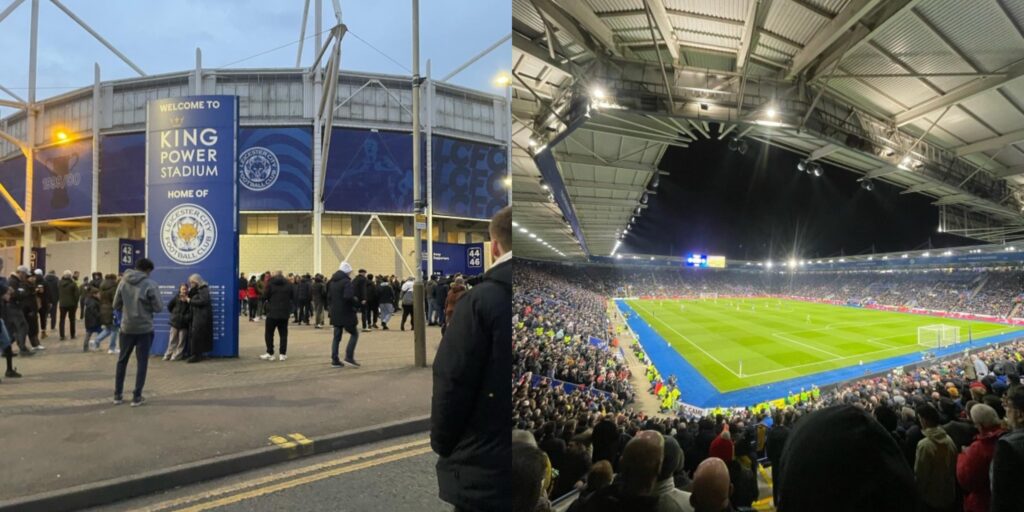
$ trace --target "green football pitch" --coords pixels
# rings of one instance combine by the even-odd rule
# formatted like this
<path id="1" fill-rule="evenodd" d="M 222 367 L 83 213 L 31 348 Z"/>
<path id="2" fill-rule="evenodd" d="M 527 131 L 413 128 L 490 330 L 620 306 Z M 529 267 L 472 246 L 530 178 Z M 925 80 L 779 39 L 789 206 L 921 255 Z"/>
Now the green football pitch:
<path id="1" fill-rule="evenodd" d="M 1018 330 L 1011 326 L 1000 324 L 769 298 L 748 299 L 720 298 L 716 300 L 627 300 L 629 305 L 721 393 L 861 364 L 929 349 L 918 344 L 918 327 L 940 324 L 959 327 L 959 337 L 965 349 L 969 338 L 977 339 Z"/>

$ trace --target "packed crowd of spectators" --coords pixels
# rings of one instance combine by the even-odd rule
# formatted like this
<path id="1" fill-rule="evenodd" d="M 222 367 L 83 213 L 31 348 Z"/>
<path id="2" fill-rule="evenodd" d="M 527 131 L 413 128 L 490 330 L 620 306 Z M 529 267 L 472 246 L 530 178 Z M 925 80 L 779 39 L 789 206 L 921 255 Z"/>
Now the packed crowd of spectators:
<path id="1" fill-rule="evenodd" d="M 513 405 L 513 510 L 548 510 L 551 501 L 577 490 L 570 509 L 582 512 L 612 510 L 700 511 L 749 510 L 757 500 L 771 497 L 780 511 L 843 510 L 910 511 L 1024 511 L 1016 484 L 1024 469 L 1024 340 L 1016 342 L 844 384 L 787 399 L 785 404 L 752 404 L 748 408 L 711 411 L 702 416 L 688 411 L 659 416 L 639 409 L 624 396 L 534 379 L 525 362 L 539 359 L 523 352 L 538 349 L 518 327 L 514 338 Z M 667 277 L 643 271 L 621 275 L 604 268 L 583 270 L 521 262 L 516 269 L 516 295 L 533 294 L 515 305 L 518 315 L 551 299 L 552 305 L 537 313 L 554 327 L 573 319 L 604 327 L 604 295 L 619 295 L 626 286 L 644 286 L 648 292 L 680 280 L 690 285 L 688 293 L 710 285 L 707 280 L 696 286 L 681 273 Z M 842 300 L 836 290 L 861 292 L 870 288 L 878 276 L 851 274 L 858 277 L 832 286 L 820 276 L 798 281 L 800 295 Z M 932 282 L 929 289 L 939 295 L 984 284 L 983 289 L 1017 277 L 989 275 L 985 283 L 960 276 Z M 760 465 L 770 466 L 773 497 L 758 488 Z M 733 275 L 715 282 L 741 290 L 743 284 Z M 576 338 L 564 344 L 588 352 L 584 339 Z M 1000 284 L 991 289 L 1012 294 L 1020 292 Z"/>

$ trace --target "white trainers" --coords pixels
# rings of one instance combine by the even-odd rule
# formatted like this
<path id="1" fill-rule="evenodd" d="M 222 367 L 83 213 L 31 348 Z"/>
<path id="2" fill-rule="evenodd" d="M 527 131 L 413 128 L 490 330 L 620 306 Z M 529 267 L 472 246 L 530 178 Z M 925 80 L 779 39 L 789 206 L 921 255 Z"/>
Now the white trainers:
<path id="1" fill-rule="evenodd" d="M 274 360 L 274 356 L 271 354 L 264 354 L 259 357 L 263 360 L 269 361 L 273 361 Z"/>
<path id="2" fill-rule="evenodd" d="M 46 348 L 46 347 L 40 344 L 41 345 L 36 346 L 35 349 L 36 350 L 45 350 Z"/>
<path id="3" fill-rule="evenodd" d="M 280 355 L 279 356 L 279 361 L 283 361 L 287 360 L 287 356 L 283 354 L 282 354 Z"/>

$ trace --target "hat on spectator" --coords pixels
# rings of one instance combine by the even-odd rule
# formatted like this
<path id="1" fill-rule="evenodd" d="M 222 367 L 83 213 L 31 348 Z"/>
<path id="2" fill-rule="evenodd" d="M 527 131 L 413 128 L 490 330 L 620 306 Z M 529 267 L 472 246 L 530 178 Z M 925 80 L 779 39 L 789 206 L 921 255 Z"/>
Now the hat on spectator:
<path id="1" fill-rule="evenodd" d="M 859 408 L 849 405 L 840 405 L 816 411 L 798 422 L 786 441 L 774 483 L 778 490 L 778 509 L 790 512 L 818 511 L 825 510 L 889 512 L 916 510 L 916 488 L 913 473 L 895 440 L 875 419 Z"/>
<path id="2" fill-rule="evenodd" d="M 351 272 L 352 271 L 352 267 L 351 266 L 347 261 L 344 261 L 340 264 L 339 269 L 340 271 L 347 274 Z"/>

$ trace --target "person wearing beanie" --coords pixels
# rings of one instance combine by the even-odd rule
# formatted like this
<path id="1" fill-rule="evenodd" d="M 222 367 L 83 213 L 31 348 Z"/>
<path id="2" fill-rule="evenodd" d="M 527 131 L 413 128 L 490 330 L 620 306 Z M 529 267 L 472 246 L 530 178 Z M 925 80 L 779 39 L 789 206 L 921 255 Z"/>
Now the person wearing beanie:
<path id="1" fill-rule="evenodd" d="M 900 512 L 915 511 L 917 503 L 913 472 L 902 455 L 899 447 L 888 432 L 864 410 L 851 405 L 839 405 L 815 411 L 796 422 L 786 442 L 773 484 L 777 489 L 777 512 L 861 512 Z"/>
<path id="2" fill-rule="evenodd" d="M 665 436 L 664 449 L 661 468 L 656 486 L 653 494 L 660 496 L 658 512 L 666 512 L 672 510 L 681 510 L 685 512 L 692 512 L 693 508 L 690 503 L 690 494 L 675 487 L 675 474 L 682 471 L 684 458 L 683 451 L 674 437 Z M 675 502 L 674 508 L 671 502 Z"/>
<path id="3" fill-rule="evenodd" d="M 992 483 L 991 512 L 1021 511 L 1022 497 L 1020 483 L 1020 475 L 1024 474 L 1024 385 L 1016 384 L 1006 394 L 1006 421 L 1011 430 L 1000 438 L 996 444 L 991 467 Z"/>
<path id="4" fill-rule="evenodd" d="M 356 312 L 359 307 L 359 298 L 356 293 L 355 283 L 350 277 L 353 267 L 345 260 L 340 265 L 338 271 L 333 274 L 326 288 L 326 301 L 333 330 L 331 363 L 333 368 L 340 368 L 347 366 L 358 368 L 360 365 L 354 360 L 354 353 L 359 335 Z M 339 346 L 343 332 L 348 332 L 350 337 L 346 346 L 344 360 L 339 359 Z"/>
<path id="5" fill-rule="evenodd" d="M 914 471 L 920 498 L 928 511 L 951 511 L 956 504 L 956 480 L 955 476 L 957 452 L 955 443 L 940 426 L 941 418 L 937 409 L 930 404 L 921 404 L 916 410 L 924 438 L 917 443 Z"/>

